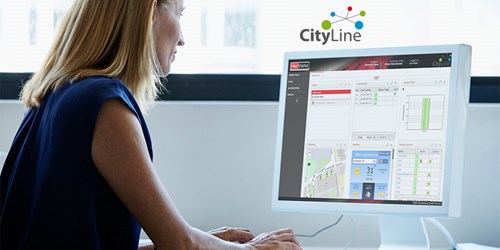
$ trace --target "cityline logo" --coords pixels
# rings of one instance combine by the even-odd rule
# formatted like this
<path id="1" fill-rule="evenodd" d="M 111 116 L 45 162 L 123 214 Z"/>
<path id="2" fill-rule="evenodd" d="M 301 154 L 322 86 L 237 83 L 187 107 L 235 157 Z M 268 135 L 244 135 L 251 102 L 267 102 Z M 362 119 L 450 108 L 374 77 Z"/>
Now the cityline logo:
<path id="1" fill-rule="evenodd" d="M 451 66 L 452 58 L 452 54 L 450 53 L 451 54 L 442 55 L 435 61 L 433 61 L 432 65 L 435 67 L 449 67 Z"/>
<path id="2" fill-rule="evenodd" d="M 353 9 L 350 5 L 347 9 L 347 13 L 345 17 L 338 15 L 333 11 L 330 14 L 331 17 L 336 19 L 334 21 L 328 20 L 324 20 L 321 24 L 322 30 L 316 30 L 312 28 L 306 29 L 301 30 L 300 35 L 300 39 L 305 42 L 319 42 L 323 45 L 329 42 L 361 42 L 361 33 L 358 31 L 364 28 L 364 23 L 359 20 L 355 21 L 354 18 L 360 18 L 365 16 L 366 12 L 362 10 L 357 14 L 350 16 Z M 355 32 L 344 31 L 341 29 L 336 30 L 332 28 L 333 25 L 344 21 L 351 22 L 356 30 L 359 30 Z"/>

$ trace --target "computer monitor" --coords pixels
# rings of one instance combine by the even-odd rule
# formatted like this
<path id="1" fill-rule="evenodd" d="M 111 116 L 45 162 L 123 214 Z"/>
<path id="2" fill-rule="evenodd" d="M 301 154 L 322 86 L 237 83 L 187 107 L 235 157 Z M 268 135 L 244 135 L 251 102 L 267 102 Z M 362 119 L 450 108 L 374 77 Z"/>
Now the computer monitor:
<path id="1" fill-rule="evenodd" d="M 471 47 L 466 44 L 316 51 L 286 52 L 284 58 L 284 69 L 281 79 L 278 120 L 273 197 L 273 211 L 375 215 L 379 216 L 381 248 L 392 246 L 399 249 L 412 245 L 425 248 L 429 246 L 421 217 L 460 217 L 462 176 L 464 161 L 466 119 L 470 85 Z"/>

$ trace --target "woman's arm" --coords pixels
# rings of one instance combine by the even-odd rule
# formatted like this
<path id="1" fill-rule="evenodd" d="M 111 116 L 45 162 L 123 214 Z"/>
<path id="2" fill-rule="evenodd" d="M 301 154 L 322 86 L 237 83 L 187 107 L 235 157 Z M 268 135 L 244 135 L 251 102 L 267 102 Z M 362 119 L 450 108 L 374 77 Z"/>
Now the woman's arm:
<path id="1" fill-rule="evenodd" d="M 99 113 L 97 120 L 92 143 L 92 157 L 98 170 L 106 180 L 117 195 L 136 218 L 158 249 L 266 249 L 266 247 L 287 246 L 291 249 L 300 249 L 293 233 L 289 230 L 272 234 L 268 237 L 258 237 L 245 245 L 228 242 L 192 227 L 182 218 L 154 170 L 148 153 L 146 144 L 140 124 L 134 113 L 120 100 L 109 100 L 104 104 Z"/>

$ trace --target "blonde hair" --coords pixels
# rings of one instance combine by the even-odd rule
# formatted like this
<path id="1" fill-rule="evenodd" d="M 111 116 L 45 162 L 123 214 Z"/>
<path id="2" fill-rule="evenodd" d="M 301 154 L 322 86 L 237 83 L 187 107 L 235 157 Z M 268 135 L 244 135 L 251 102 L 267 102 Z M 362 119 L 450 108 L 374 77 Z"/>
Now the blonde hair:
<path id="1" fill-rule="evenodd" d="M 46 95 L 60 86 L 67 81 L 71 82 L 94 75 L 102 75 L 121 80 L 129 89 L 141 107 L 147 109 L 157 97 L 161 88 L 159 79 L 161 72 L 156 54 L 153 27 L 153 16 L 155 8 L 162 10 L 169 1 L 165 0 L 133 0 L 75 0 L 72 6 L 63 19 L 60 28 L 53 44 L 40 70 L 35 73 L 26 83 L 21 92 L 21 98 L 27 107 L 39 107 Z"/>

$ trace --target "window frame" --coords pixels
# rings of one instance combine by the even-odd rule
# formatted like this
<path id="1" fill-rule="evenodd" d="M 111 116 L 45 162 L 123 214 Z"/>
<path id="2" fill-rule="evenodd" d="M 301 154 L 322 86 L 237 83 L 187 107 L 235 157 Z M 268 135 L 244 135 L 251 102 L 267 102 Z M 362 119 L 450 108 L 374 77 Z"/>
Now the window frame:
<path id="1" fill-rule="evenodd" d="M 236 101 L 261 102 L 278 102 L 279 98 L 280 74 L 171 74 L 163 81 L 167 91 L 163 91 L 158 100 L 159 101 Z M 470 103 L 500 103 L 500 76 L 494 77 L 476 77 L 474 75 L 471 79 Z M 14 100 L 18 99 L 22 84 L 28 80 L 32 73 L 14 73 L 0 72 L 0 100 Z"/>

